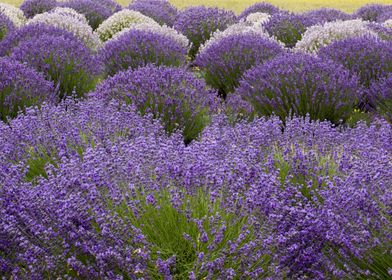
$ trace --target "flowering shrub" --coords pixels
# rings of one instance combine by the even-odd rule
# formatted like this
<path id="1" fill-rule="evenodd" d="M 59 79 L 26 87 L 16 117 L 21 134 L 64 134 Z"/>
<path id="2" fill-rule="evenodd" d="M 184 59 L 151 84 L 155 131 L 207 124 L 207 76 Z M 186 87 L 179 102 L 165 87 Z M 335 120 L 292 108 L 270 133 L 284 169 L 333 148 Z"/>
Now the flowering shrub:
<path id="1" fill-rule="evenodd" d="M 384 24 L 376 23 L 374 23 L 373 22 L 368 24 L 368 28 L 372 31 L 376 33 L 380 39 L 387 41 L 392 41 L 392 28 L 387 28 L 389 27 Z"/>
<path id="2" fill-rule="evenodd" d="M 0 3 L 0 13 L 5 15 L 6 16 L 12 21 L 15 26 L 19 27 L 23 25 L 24 25 L 27 20 L 22 10 L 11 5 L 4 3 Z"/>
<path id="3" fill-rule="evenodd" d="M 0 58 L 0 120 L 4 121 L 9 117 L 15 117 L 19 110 L 24 110 L 27 106 L 38 105 L 44 101 L 48 101 L 49 102 L 54 101 L 55 95 L 53 84 L 45 80 L 43 76 L 27 66 L 9 58 Z"/>
<path id="4" fill-rule="evenodd" d="M 392 72 L 392 43 L 383 41 L 373 37 L 361 37 L 359 38 L 350 38 L 340 41 L 335 42 L 326 47 L 319 50 L 319 56 L 323 58 L 330 59 L 342 65 L 360 78 L 361 83 L 366 87 L 369 87 L 373 80 L 377 80 L 387 75 Z"/>
<path id="5" fill-rule="evenodd" d="M 302 54 L 289 54 L 282 55 L 264 64 L 256 66 L 245 73 L 236 92 L 253 106 L 255 114 L 263 116 L 278 115 L 283 121 L 292 115 L 303 116 L 309 115 L 312 120 L 328 120 L 336 124 L 346 120 L 356 104 L 358 103 L 360 96 L 360 88 L 358 78 L 352 75 L 340 65 L 314 57 Z"/>
<path id="6" fill-rule="evenodd" d="M 1 213 L 0 228 L 3 247 L 2 274 L 8 277 L 39 277 L 48 273 L 55 277 L 79 276 L 89 278 L 110 275 L 114 278 L 141 275 L 145 277 L 188 277 L 192 279 L 242 276 L 250 279 L 277 278 L 331 278 L 335 277 L 356 278 L 364 269 L 372 277 L 388 272 L 388 266 L 372 268 L 378 259 L 369 254 L 374 246 L 388 250 L 390 226 L 387 219 L 390 214 L 391 152 L 391 126 L 381 121 L 370 126 L 361 125 L 356 128 L 339 131 L 325 122 L 320 123 L 296 118 L 287 122 L 284 132 L 278 119 L 258 119 L 251 123 L 241 123 L 232 128 L 219 117 L 203 134 L 201 141 L 185 147 L 175 134 L 169 138 L 161 134 L 158 125 L 131 112 L 128 107 L 102 103 L 94 100 L 31 111 L 6 125 L 0 125 L 1 168 L 5 168 L 14 157 L 31 148 L 38 137 L 52 146 L 57 143 L 64 156 L 57 160 L 56 167 L 48 165 L 46 179 L 30 183 L 23 180 L 24 172 L 14 166 L 1 174 Z M 332 261 L 339 256 L 354 256 L 367 262 L 360 266 L 349 258 L 338 265 Z M 81 154 L 73 151 L 75 141 L 82 147 Z M 15 269 L 28 263 L 27 269 Z"/>
<path id="7" fill-rule="evenodd" d="M 377 22 L 382 23 L 387 21 L 388 20 L 392 19 L 392 7 L 391 9 L 380 14 L 377 18 Z"/>
<path id="8" fill-rule="evenodd" d="M 299 51 L 311 53 L 317 53 L 318 49 L 319 49 L 328 45 L 335 41 L 341 40 L 346 38 L 355 37 L 365 36 L 365 35 L 377 37 L 377 33 L 373 31 L 368 27 L 367 23 L 361 20 L 347 20 L 349 21 L 344 21 L 328 22 L 324 24 L 316 25 L 309 27 L 303 35 L 301 40 L 296 44 L 295 49 Z"/>
<path id="9" fill-rule="evenodd" d="M 96 32 L 102 41 L 106 41 L 110 39 L 117 33 L 124 29 L 129 28 L 135 25 L 143 23 L 154 25 L 154 24 L 159 24 L 152 19 L 144 15 L 139 12 L 125 9 L 114 14 L 102 23 L 96 30 Z"/>
<path id="10" fill-rule="evenodd" d="M 392 19 L 385 21 L 384 24 L 385 27 L 390 28 L 392 29 Z"/>
<path id="11" fill-rule="evenodd" d="M 377 112 L 385 116 L 392 123 L 392 73 L 390 73 L 385 77 L 377 81 L 373 81 L 367 93 L 367 96 L 371 104 L 376 108 Z"/>
<path id="12" fill-rule="evenodd" d="M 195 7 L 191 7 L 184 10 L 179 13 L 174 25 L 174 28 L 181 32 L 183 34 L 188 37 L 192 44 L 189 54 L 194 59 L 200 46 L 209 39 L 214 32 L 218 30 L 223 31 L 228 27 L 236 22 L 236 18 L 233 12 L 215 8 L 209 8 L 202 6 Z"/>
<path id="13" fill-rule="evenodd" d="M 47 12 L 48 13 L 39 14 L 34 17 L 28 21 L 28 24 L 34 24 L 41 23 L 57 27 L 68 31 L 72 33 L 77 37 L 84 42 L 86 46 L 95 51 L 100 45 L 100 41 L 98 37 L 94 34 L 92 29 L 89 25 L 85 24 L 78 19 L 73 16 L 69 16 L 62 14 L 53 13 Z"/>
<path id="14" fill-rule="evenodd" d="M 189 142 L 197 137 L 209 121 L 209 116 L 210 112 L 214 111 L 217 104 L 215 100 L 216 93 L 207 89 L 204 82 L 195 78 L 191 73 L 181 69 L 166 67 L 156 67 L 151 65 L 146 67 L 119 73 L 101 84 L 96 91 L 95 96 L 109 100 L 113 98 L 121 100 L 135 105 L 142 114 L 152 114 L 154 118 L 161 119 L 166 130 L 170 133 L 179 128 L 183 130 L 184 141 Z"/>
<path id="15" fill-rule="evenodd" d="M 153 19 L 160 24 L 163 25 L 173 26 L 177 16 L 178 10 L 167 0 L 136 0 L 131 3 L 127 8 L 131 10 L 139 11 L 141 13 Z"/>
<path id="16" fill-rule="evenodd" d="M 108 75 L 113 75 L 120 71 L 125 70 L 129 68 L 133 69 L 150 64 L 172 66 L 181 66 L 185 65 L 186 61 L 187 48 L 170 36 L 144 29 L 136 29 L 130 28 L 130 29 L 114 39 L 107 42 L 105 44 L 99 53 L 99 58 L 105 66 L 107 76 Z"/>
<path id="17" fill-rule="evenodd" d="M 281 12 L 279 8 L 276 7 L 269 3 L 265 2 L 258 2 L 260 3 L 256 3 L 247 8 L 239 15 L 239 19 L 243 19 L 253 13 L 266 13 L 270 15 Z"/>
<path id="18" fill-rule="evenodd" d="M 20 28 L 21 29 L 16 29 L 5 37 L 0 43 L 0 56 L 5 56 L 11 54 L 13 49 L 18 46 L 21 42 L 28 41 L 35 38 L 45 35 L 60 36 L 75 40 L 77 38 L 73 34 L 63 29 L 59 28 L 49 25 L 40 23 L 36 24 L 32 24 L 26 25 Z"/>
<path id="19" fill-rule="evenodd" d="M 8 17 L 0 13 L 0 41 L 10 32 L 14 29 L 14 24 L 10 21 Z"/>
<path id="20" fill-rule="evenodd" d="M 266 13 L 256 12 L 257 13 L 252 13 L 248 15 L 245 19 L 241 21 L 244 22 L 249 25 L 260 26 L 261 26 L 268 22 L 271 17 L 272 16 Z"/>
<path id="21" fill-rule="evenodd" d="M 65 7 L 57 7 L 51 10 L 50 9 L 50 13 L 58 14 L 63 16 L 72 17 L 78 20 L 84 24 L 88 24 L 86 17 L 82 14 L 79 13 L 75 10 L 71 8 Z"/>
<path id="22" fill-rule="evenodd" d="M 392 5 L 371 4 L 368 4 L 358 9 L 353 15 L 365 21 L 377 21 L 378 17 L 383 13 L 387 11 L 392 11 Z"/>
<path id="23" fill-rule="evenodd" d="M 301 38 L 307 27 L 313 25 L 314 23 L 313 19 L 302 15 L 298 15 L 290 13 L 278 13 L 273 15 L 267 23 L 263 25 L 265 29 L 269 34 L 285 44 L 285 46 L 290 48 L 295 46 L 295 45 Z"/>
<path id="24" fill-rule="evenodd" d="M 234 34 L 223 38 L 211 44 L 200 53 L 195 60 L 195 64 L 200 67 L 204 74 L 206 82 L 214 88 L 218 90 L 222 96 L 226 96 L 230 92 L 238 85 L 238 82 L 244 72 L 255 65 L 266 61 L 283 52 L 283 48 L 277 43 L 265 37 L 252 33 L 246 33 L 244 34 Z"/>
<path id="25" fill-rule="evenodd" d="M 27 18 L 33 18 L 35 15 L 47 12 L 49 11 L 57 6 L 57 1 L 55 0 L 24 0 L 20 7 L 24 14 Z"/>
<path id="26" fill-rule="evenodd" d="M 320 8 L 322 9 L 313 10 L 307 11 L 309 12 L 304 13 L 304 16 L 314 21 L 314 24 L 320 24 L 328 22 L 332 22 L 340 20 L 341 21 L 349 20 L 353 17 L 352 16 L 339 10 L 330 8 Z"/>
<path id="27" fill-rule="evenodd" d="M 68 0 L 60 5 L 62 6 L 71 8 L 75 10 L 79 13 L 84 15 L 88 21 L 88 24 L 95 30 L 101 23 L 112 15 L 114 12 L 103 5 L 98 1 L 88 0 Z"/>
<path id="28" fill-rule="evenodd" d="M 66 37 L 49 35 L 43 35 L 36 38 L 32 38 L 22 42 L 16 47 L 12 51 L 11 57 L 28 64 L 37 70 L 43 73 L 48 80 L 52 80 L 55 85 L 59 87 L 60 97 L 73 94 L 80 96 L 94 88 L 96 82 L 101 69 L 99 61 L 93 56 L 91 52 L 83 43 L 76 39 L 71 39 Z"/>

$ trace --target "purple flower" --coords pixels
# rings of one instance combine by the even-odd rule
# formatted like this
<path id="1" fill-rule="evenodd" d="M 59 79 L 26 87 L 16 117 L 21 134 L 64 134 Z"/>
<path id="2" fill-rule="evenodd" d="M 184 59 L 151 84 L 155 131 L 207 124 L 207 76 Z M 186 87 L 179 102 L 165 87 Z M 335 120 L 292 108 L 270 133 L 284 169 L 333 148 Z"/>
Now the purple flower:
<path id="1" fill-rule="evenodd" d="M 0 58 L 0 94 L 1 98 L 0 109 L 0 120 L 5 120 L 9 117 L 15 117 L 19 110 L 23 110 L 27 107 L 35 105 L 40 105 L 43 101 L 52 102 L 56 98 L 53 84 L 45 80 L 43 76 L 27 66 L 9 58 Z"/>
<path id="2" fill-rule="evenodd" d="M 256 12 L 262 13 L 266 13 L 272 15 L 280 12 L 280 9 L 276 7 L 269 3 L 265 2 L 259 2 L 261 3 L 256 3 L 247 8 L 240 14 L 238 18 L 240 19 L 244 19 L 245 18 L 249 15 L 253 13 L 258 13 Z"/>
<path id="3" fill-rule="evenodd" d="M 258 65 L 251 69 L 245 73 L 236 92 L 249 103 L 252 104 L 255 114 L 263 116 L 278 115 L 283 121 L 288 117 L 292 115 L 303 116 L 309 115 L 312 120 L 328 120 L 336 124 L 347 119 L 360 97 L 360 89 L 357 77 L 353 76 L 339 64 L 302 54 L 289 54 L 282 55 L 264 64 Z"/>
<path id="4" fill-rule="evenodd" d="M 350 38 L 335 42 L 326 47 L 320 49 L 318 53 L 321 58 L 334 60 L 333 61 L 342 65 L 351 72 L 359 77 L 361 82 L 365 87 L 369 87 L 369 86 L 373 80 L 377 80 L 385 76 L 392 71 L 392 42 L 387 42 L 373 37 L 367 36 L 368 37 Z"/>
<path id="5" fill-rule="evenodd" d="M 236 22 L 236 18 L 233 12 L 215 8 L 209 8 L 202 6 L 197 6 L 188 8 L 180 12 L 174 24 L 174 28 L 184 34 L 192 42 L 192 47 L 189 53 L 193 59 L 196 55 L 200 46 L 209 39 L 214 32 L 218 30 L 222 31 Z"/>
<path id="6" fill-rule="evenodd" d="M 99 58 L 104 63 L 107 75 L 113 75 L 120 71 L 125 70 L 129 68 L 133 69 L 150 64 L 172 66 L 181 66 L 185 65 L 186 61 L 187 48 L 173 38 L 169 36 L 148 30 L 138 29 L 132 29 L 132 28 L 115 38 L 107 42 L 99 52 Z"/>
<path id="7" fill-rule="evenodd" d="M 57 6 L 57 1 L 55 0 L 24 0 L 20 7 L 20 8 L 24 13 L 27 18 L 31 18 L 38 14 L 44 13 L 49 11 Z"/>
<path id="8" fill-rule="evenodd" d="M 388 20 L 392 19 L 392 8 L 388 9 L 380 14 L 377 18 L 377 22 L 382 23 L 383 23 Z"/>
<path id="9" fill-rule="evenodd" d="M 167 0 L 136 0 L 131 3 L 127 8 L 128 9 L 138 11 L 147 16 L 150 17 L 160 24 L 163 25 L 173 26 L 177 16 L 178 10 Z"/>
<path id="10" fill-rule="evenodd" d="M 215 42 L 204 49 L 197 57 L 195 61 L 195 65 L 199 66 L 204 73 L 206 82 L 214 88 L 218 90 L 223 97 L 233 91 L 242 75 L 248 69 L 255 65 L 266 61 L 283 52 L 283 48 L 277 43 L 270 39 L 256 34 L 246 33 L 244 34 L 236 34 L 225 37 Z"/>
<path id="11" fill-rule="evenodd" d="M 151 114 L 156 118 L 161 119 L 167 131 L 170 133 L 178 129 L 182 129 L 185 141 L 189 142 L 197 137 L 209 121 L 209 114 L 215 110 L 217 106 L 216 95 L 214 91 L 207 90 L 205 83 L 201 80 L 195 78 L 191 73 L 184 70 L 175 68 L 147 66 L 136 70 L 129 70 L 126 72 L 121 72 L 101 84 L 93 95 L 108 100 L 113 98 L 130 103 L 137 107 L 142 114 Z"/>
<path id="12" fill-rule="evenodd" d="M 392 10 L 392 5 L 372 4 L 367 4 L 358 9 L 354 14 L 354 16 L 362 19 L 366 21 L 377 21 L 379 16 L 384 13 L 388 11 Z"/>
<path id="13" fill-rule="evenodd" d="M 291 13 L 284 12 L 275 14 L 270 18 L 268 22 L 263 25 L 269 34 L 285 44 L 285 46 L 290 48 L 294 47 L 297 42 L 302 39 L 302 34 L 305 32 L 306 28 L 316 23 L 316 19 L 313 18 L 306 15 L 299 15 Z"/>
<path id="14" fill-rule="evenodd" d="M 11 32 L 12 32 L 15 27 L 14 25 L 7 16 L 1 13 L 0 14 L 0 43 L 6 35 Z"/>
<path id="15" fill-rule="evenodd" d="M 378 113 L 385 115 L 388 120 L 392 122 L 392 73 L 389 73 L 388 76 L 377 81 L 373 81 L 368 91 L 367 96 L 369 100 L 371 105 L 372 105 L 376 108 Z"/>
<path id="16" fill-rule="evenodd" d="M 61 98 L 67 95 L 75 94 L 81 97 L 85 93 L 94 88 L 97 78 L 101 71 L 100 63 L 86 46 L 80 40 L 61 36 L 43 35 L 22 42 L 12 50 L 11 57 L 24 63 L 26 63 L 34 68 L 38 71 L 43 73 L 47 79 L 53 81 L 55 85 L 59 88 Z"/>
<path id="17" fill-rule="evenodd" d="M 108 7 L 99 1 L 95 0 L 68 0 L 59 4 L 61 5 L 58 6 L 71 8 L 75 10 L 81 14 L 85 15 L 86 18 L 90 26 L 95 29 L 106 19 L 110 17 L 114 12 L 118 10 L 118 9 L 113 10 L 108 8 Z"/>

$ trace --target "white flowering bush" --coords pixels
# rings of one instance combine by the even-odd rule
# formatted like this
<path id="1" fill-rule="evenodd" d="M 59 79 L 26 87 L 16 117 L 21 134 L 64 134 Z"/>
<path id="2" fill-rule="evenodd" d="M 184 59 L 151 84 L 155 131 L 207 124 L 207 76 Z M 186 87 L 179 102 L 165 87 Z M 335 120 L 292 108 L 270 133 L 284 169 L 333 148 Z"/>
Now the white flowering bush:
<path id="1" fill-rule="evenodd" d="M 169 27 L 165 25 L 162 26 L 158 24 L 145 23 L 141 23 L 139 24 L 135 24 L 130 27 L 126 28 L 119 32 L 113 35 L 113 37 L 108 41 L 114 40 L 130 30 L 141 30 L 148 31 L 154 33 L 163 35 L 172 39 L 178 43 L 183 47 L 187 49 L 191 48 L 190 47 L 190 42 L 188 38 L 184 35 L 178 31 L 173 28 Z"/>
<path id="2" fill-rule="evenodd" d="M 50 13 L 53 13 L 66 16 L 72 17 L 78 20 L 83 23 L 88 25 L 88 22 L 85 16 L 84 15 L 79 13 L 75 10 L 71 8 L 65 7 L 56 7 L 56 8 L 50 11 Z"/>
<path id="3" fill-rule="evenodd" d="M 360 36 L 373 36 L 378 37 L 377 33 L 369 29 L 368 24 L 369 22 L 360 20 L 359 18 L 354 20 L 328 22 L 324 24 L 315 25 L 308 28 L 303 35 L 301 40 L 296 44 L 295 49 L 297 51 L 305 52 L 313 54 L 316 54 L 319 49 L 328 45 L 335 41 L 342 40 L 348 38 Z"/>
<path id="4" fill-rule="evenodd" d="M 268 22 L 271 16 L 272 15 L 270 15 L 266 13 L 256 12 L 257 13 L 252 13 L 247 16 L 245 20 L 246 23 L 252 25 L 262 25 Z"/>
<path id="5" fill-rule="evenodd" d="M 248 21 L 242 21 L 242 22 L 229 26 L 228 28 L 223 31 L 217 30 L 219 31 L 214 32 L 210 39 L 205 42 L 199 49 L 199 54 L 201 54 L 212 45 L 221 40 L 232 35 L 247 34 L 255 34 L 269 39 L 283 46 L 283 44 L 279 42 L 274 38 L 269 35 L 262 27 L 261 25 L 255 25 L 251 24 L 250 25 Z"/>
<path id="6" fill-rule="evenodd" d="M 68 31 L 72 33 L 77 37 L 84 42 L 86 46 L 95 51 L 101 44 L 98 36 L 94 33 L 92 29 L 89 25 L 82 22 L 76 18 L 72 16 L 57 13 L 45 12 L 46 13 L 39 14 L 30 19 L 27 24 L 32 24 L 41 23 L 54 26 Z"/>
<path id="7" fill-rule="evenodd" d="M 134 25 L 141 24 L 160 25 L 151 18 L 144 15 L 137 11 L 129 10 L 125 9 L 114 14 L 107 19 L 103 22 L 101 24 L 96 30 L 96 34 L 98 34 L 99 38 L 104 42 L 110 39 L 117 33 L 121 31 Z"/>
<path id="8" fill-rule="evenodd" d="M 384 22 L 384 26 L 392 29 L 392 19 L 390 19 Z"/>
<path id="9" fill-rule="evenodd" d="M 0 3 L 0 13 L 1 13 L 8 17 L 15 26 L 19 27 L 25 24 L 27 20 L 22 10 L 11 5 L 4 3 Z"/>

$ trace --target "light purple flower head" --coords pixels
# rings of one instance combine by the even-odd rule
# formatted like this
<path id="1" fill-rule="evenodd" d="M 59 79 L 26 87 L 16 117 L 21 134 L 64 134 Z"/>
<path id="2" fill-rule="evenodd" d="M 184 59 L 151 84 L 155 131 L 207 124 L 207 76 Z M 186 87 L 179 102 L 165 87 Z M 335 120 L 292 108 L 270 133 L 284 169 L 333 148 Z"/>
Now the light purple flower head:
<path id="1" fill-rule="evenodd" d="M 278 8 L 269 3 L 265 2 L 258 2 L 260 3 L 256 3 L 247 8 L 240 14 L 238 18 L 240 19 L 244 19 L 245 18 L 249 15 L 253 13 L 261 12 L 262 13 L 266 13 L 272 15 L 280 12 L 282 11 Z"/>
<path id="2" fill-rule="evenodd" d="M 313 10 L 307 11 L 309 12 L 304 13 L 305 16 L 311 19 L 316 23 L 314 24 L 321 24 L 327 22 L 334 22 L 332 21 L 342 20 L 342 21 L 351 19 L 353 17 L 352 16 L 346 13 L 336 9 L 330 8 L 320 8 L 322 9 Z"/>
<path id="3" fill-rule="evenodd" d="M 379 16 L 384 13 L 388 11 L 392 11 L 392 5 L 372 4 L 368 4 L 359 8 L 353 15 L 356 17 L 366 21 L 377 21 Z"/>

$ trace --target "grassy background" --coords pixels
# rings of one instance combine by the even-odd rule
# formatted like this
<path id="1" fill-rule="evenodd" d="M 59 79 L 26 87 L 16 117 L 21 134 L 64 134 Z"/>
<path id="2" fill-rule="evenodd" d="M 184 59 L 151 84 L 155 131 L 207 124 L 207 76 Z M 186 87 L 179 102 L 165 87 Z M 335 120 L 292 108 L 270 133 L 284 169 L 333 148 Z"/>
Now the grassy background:
<path id="1" fill-rule="evenodd" d="M 267 0 L 271 3 L 284 9 L 298 12 L 323 7 L 330 7 L 340 9 L 347 12 L 352 12 L 361 6 L 368 3 L 375 3 L 392 4 L 392 0 Z M 200 5 L 217 6 L 231 9 L 239 13 L 247 7 L 256 2 L 260 2 L 263 0 L 217 0 L 213 1 L 209 0 L 171 0 L 172 3 L 181 8 L 193 5 Z M 0 0 L 0 2 L 3 2 L 11 4 L 18 5 L 24 0 Z M 132 1 L 128 0 L 118 0 L 119 3 L 125 6 Z"/>

